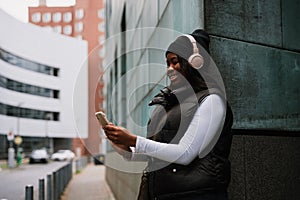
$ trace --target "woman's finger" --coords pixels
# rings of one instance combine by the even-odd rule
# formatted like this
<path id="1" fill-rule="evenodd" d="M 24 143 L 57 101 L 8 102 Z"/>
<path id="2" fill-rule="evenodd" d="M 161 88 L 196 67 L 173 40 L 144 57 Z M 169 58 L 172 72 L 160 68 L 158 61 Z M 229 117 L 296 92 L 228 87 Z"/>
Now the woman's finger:
<path id="1" fill-rule="evenodd" d="M 104 126 L 103 128 L 104 130 L 113 131 L 118 130 L 118 128 L 116 126 L 108 124 L 109 125 Z"/>

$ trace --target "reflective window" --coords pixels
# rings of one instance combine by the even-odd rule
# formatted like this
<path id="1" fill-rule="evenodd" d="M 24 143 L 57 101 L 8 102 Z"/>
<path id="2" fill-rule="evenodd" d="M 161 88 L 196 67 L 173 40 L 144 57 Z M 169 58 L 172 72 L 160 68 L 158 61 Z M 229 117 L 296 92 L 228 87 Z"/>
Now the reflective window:
<path id="1" fill-rule="evenodd" d="M 59 69 L 54 67 L 49 66 L 34 62 L 20 57 L 10 53 L 0 48 L 0 59 L 8 63 L 25 69 L 37 72 L 54 76 L 59 76 Z"/>
<path id="2" fill-rule="evenodd" d="M 63 21 L 67 23 L 72 21 L 72 13 L 71 12 L 67 12 L 63 14 Z"/>
<path id="3" fill-rule="evenodd" d="M 100 22 L 98 25 L 98 29 L 100 32 L 104 32 L 105 30 L 105 23 L 104 22 Z"/>
<path id="4" fill-rule="evenodd" d="M 42 17 L 43 22 L 45 23 L 49 23 L 51 20 L 51 13 L 47 12 L 48 13 L 44 13 Z"/>
<path id="5" fill-rule="evenodd" d="M 70 25 L 66 25 L 65 27 L 64 25 L 63 32 L 64 34 L 68 35 L 72 34 L 72 26 Z"/>
<path id="6" fill-rule="evenodd" d="M 62 28 L 59 24 L 59 26 L 55 26 L 53 27 L 53 31 L 57 33 L 61 33 L 62 32 Z"/>
<path id="7" fill-rule="evenodd" d="M 102 48 L 100 48 L 99 52 L 99 56 L 100 58 L 104 58 L 105 54 L 105 50 L 102 46 Z"/>
<path id="8" fill-rule="evenodd" d="M 75 31 L 78 32 L 82 32 L 83 30 L 83 22 L 78 22 L 76 23 L 75 24 Z"/>
<path id="9" fill-rule="evenodd" d="M 39 23 L 41 20 L 41 13 L 39 12 L 32 14 L 31 18 L 32 22 L 37 23 Z"/>
<path id="10" fill-rule="evenodd" d="M 84 10 L 82 9 L 77 9 L 75 12 L 75 18 L 78 19 L 82 19 L 84 16 Z"/>
<path id="11" fill-rule="evenodd" d="M 23 83 L 4 77 L 0 75 L 0 87 L 19 92 L 24 93 L 40 96 L 52 98 L 59 99 L 59 90 L 55 90 L 32 85 Z"/>
<path id="12" fill-rule="evenodd" d="M 99 44 L 104 44 L 105 38 L 105 36 L 104 35 L 100 35 L 98 39 Z"/>
<path id="13" fill-rule="evenodd" d="M 103 9 L 99 9 L 98 12 L 98 18 L 103 19 L 105 16 L 105 12 L 104 7 Z"/>
<path id="14" fill-rule="evenodd" d="M 60 22 L 61 22 L 62 18 L 62 14 L 59 12 L 57 12 L 53 14 L 53 22 L 57 23 Z"/>
<path id="15" fill-rule="evenodd" d="M 83 40 L 83 36 L 81 35 L 77 35 L 76 38 L 82 40 Z"/>
<path id="16" fill-rule="evenodd" d="M 60 113 L 58 112 L 54 112 L 41 110 L 25 108 L 14 106 L 9 105 L 2 103 L 0 103 L 0 114 L 2 115 L 18 117 L 34 119 L 38 119 L 55 121 L 59 121 L 60 119 Z"/>

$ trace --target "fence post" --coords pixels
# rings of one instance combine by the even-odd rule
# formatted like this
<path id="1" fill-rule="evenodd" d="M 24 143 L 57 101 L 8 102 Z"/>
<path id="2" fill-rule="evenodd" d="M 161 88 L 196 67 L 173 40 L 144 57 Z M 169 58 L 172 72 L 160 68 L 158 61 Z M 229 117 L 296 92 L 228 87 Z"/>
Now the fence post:
<path id="1" fill-rule="evenodd" d="M 52 186 L 53 192 L 53 199 L 56 199 L 57 195 L 57 171 L 54 171 L 52 176 L 53 178 L 53 188 Z"/>
<path id="2" fill-rule="evenodd" d="M 33 185 L 27 185 L 25 189 L 25 200 L 33 200 Z"/>
<path id="3" fill-rule="evenodd" d="M 47 200 L 52 200 L 52 184 L 53 186 L 52 181 L 52 174 L 47 174 Z"/>
<path id="4" fill-rule="evenodd" d="M 39 200 L 44 200 L 45 196 L 45 192 L 44 179 L 42 178 L 43 179 L 39 179 Z"/>

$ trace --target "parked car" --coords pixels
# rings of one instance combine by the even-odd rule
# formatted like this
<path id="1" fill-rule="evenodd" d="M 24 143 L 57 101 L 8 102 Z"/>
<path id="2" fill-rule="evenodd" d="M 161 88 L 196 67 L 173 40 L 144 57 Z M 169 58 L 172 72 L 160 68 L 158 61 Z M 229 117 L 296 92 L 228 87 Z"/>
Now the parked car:
<path id="1" fill-rule="evenodd" d="M 69 161 L 73 159 L 74 159 L 75 155 L 71 150 L 60 150 L 52 154 L 51 159 L 57 161 L 63 161 L 67 160 Z"/>
<path id="2" fill-rule="evenodd" d="M 30 155 L 30 161 L 28 162 L 33 163 L 41 162 L 44 163 L 48 163 L 49 157 L 49 155 L 46 149 L 36 149 L 32 151 Z"/>

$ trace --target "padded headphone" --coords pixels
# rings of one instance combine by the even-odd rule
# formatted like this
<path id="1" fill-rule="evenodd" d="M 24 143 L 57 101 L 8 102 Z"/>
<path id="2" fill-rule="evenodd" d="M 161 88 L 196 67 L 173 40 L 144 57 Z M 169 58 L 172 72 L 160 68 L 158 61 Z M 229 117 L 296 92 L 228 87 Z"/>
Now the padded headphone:
<path id="1" fill-rule="evenodd" d="M 186 36 L 191 42 L 193 46 L 193 53 L 188 59 L 188 61 L 192 67 L 196 69 L 201 69 L 199 68 L 203 67 L 204 61 L 203 57 L 199 54 L 199 49 L 198 49 L 196 41 L 193 36 L 186 34 L 183 35 Z"/>

